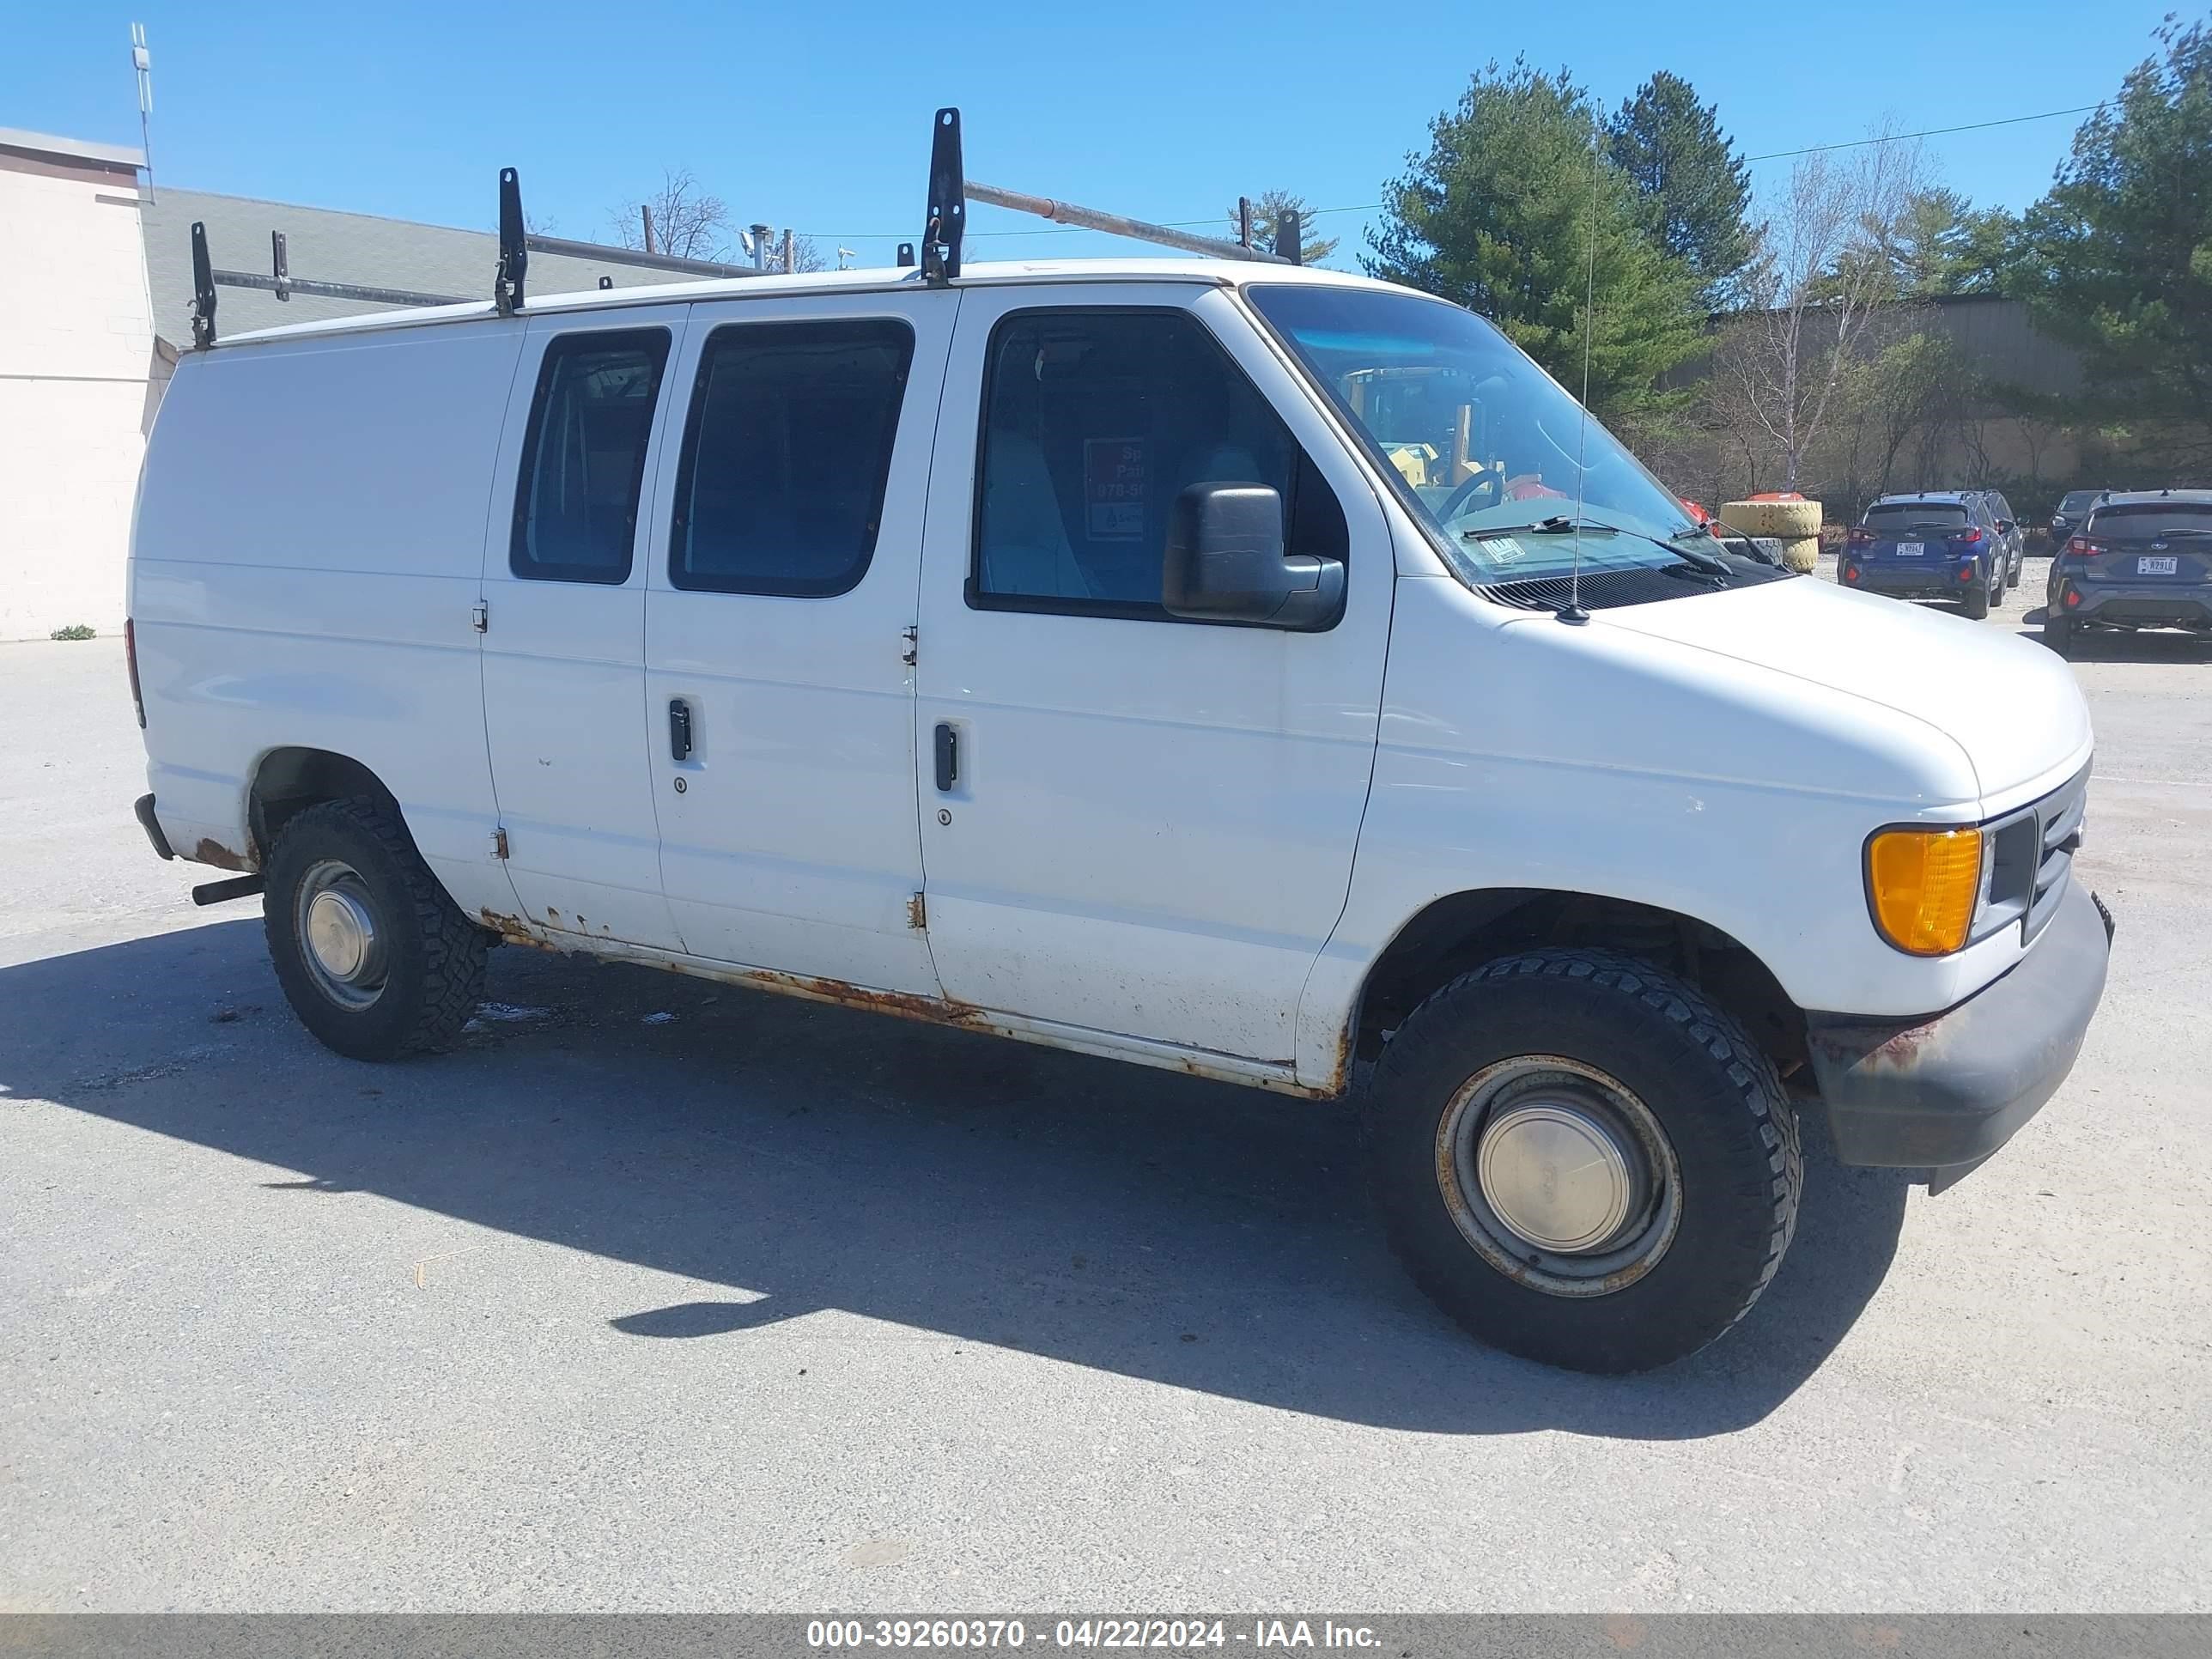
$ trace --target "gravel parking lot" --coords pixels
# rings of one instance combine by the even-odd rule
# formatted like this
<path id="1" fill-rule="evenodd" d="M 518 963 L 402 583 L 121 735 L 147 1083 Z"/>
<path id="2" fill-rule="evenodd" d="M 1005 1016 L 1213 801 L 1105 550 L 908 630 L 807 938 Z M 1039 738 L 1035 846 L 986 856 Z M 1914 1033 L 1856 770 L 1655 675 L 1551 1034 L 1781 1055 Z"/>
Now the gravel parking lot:
<path id="1" fill-rule="evenodd" d="M 209 872 L 154 860 L 128 808 L 144 785 L 118 643 L 0 645 L 0 1609 L 2212 1609 L 2212 647 L 2174 636 L 2094 642 L 2077 665 L 2101 738 L 2081 872 L 2119 917 L 2108 1000 L 2073 1079 L 1998 1159 L 1943 1196 L 1812 1155 L 1802 1229 L 1773 1291 L 1736 1334 L 1671 1371 L 1621 1382 L 1562 1376 L 1471 1346 L 1403 1280 L 1364 1212 L 1346 1115 L 1170 1074 L 517 949 L 495 953 L 488 1006 L 459 1053 L 380 1069 L 324 1052 L 283 1006 L 250 902 L 195 911 L 185 890 Z M 2045 572 L 2034 560 L 1996 627 L 2039 613 Z"/>

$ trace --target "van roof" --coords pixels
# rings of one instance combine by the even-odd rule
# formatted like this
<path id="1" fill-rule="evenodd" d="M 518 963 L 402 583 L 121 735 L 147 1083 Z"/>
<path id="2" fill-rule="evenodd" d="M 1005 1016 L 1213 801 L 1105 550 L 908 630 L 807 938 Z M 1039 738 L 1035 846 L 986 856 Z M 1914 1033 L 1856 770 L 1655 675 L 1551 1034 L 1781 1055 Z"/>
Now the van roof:
<path id="1" fill-rule="evenodd" d="M 951 287 L 1085 282 L 1206 283 L 1224 286 L 1291 282 L 1413 292 L 1353 273 L 1276 264 L 1194 257 L 1185 258 L 1133 258 L 969 264 Z M 766 300 L 795 295 L 900 291 L 924 286 L 919 272 L 910 268 L 859 270 L 723 278 L 529 296 L 524 316 L 714 300 Z M 362 332 L 489 319 L 495 313 L 489 296 L 483 301 L 392 310 L 284 325 L 221 337 L 217 349 L 243 343 Z"/>

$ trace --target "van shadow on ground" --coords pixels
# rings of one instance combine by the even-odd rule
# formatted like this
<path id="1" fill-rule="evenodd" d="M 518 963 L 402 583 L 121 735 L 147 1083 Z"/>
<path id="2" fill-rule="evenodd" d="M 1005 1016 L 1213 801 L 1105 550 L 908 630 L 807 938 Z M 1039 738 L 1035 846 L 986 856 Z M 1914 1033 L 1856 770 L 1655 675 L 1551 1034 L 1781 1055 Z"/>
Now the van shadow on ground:
<path id="1" fill-rule="evenodd" d="M 1601 1381 L 1557 1373 L 1478 1347 L 1433 1310 L 1400 1274 L 1365 1207 L 1351 1115 L 1223 1085 L 668 975 L 511 949 L 494 953 L 489 994 L 501 1004 L 457 1053 L 386 1067 L 354 1064 L 322 1051 L 290 1018 L 250 917 L 0 969 L 0 1086 L 299 1174 L 244 1173 L 239 1202 L 313 1202 L 315 1192 L 366 1191 L 468 1222 L 728 1287 L 731 1292 L 639 1308 L 611 1322 L 638 1340 L 744 1341 L 756 1328 L 831 1308 L 1206 1393 L 1359 1423 L 1457 1434 L 1545 1429 L 1662 1439 L 1721 1433 L 1758 1421 L 1791 1395 L 1847 1333 L 1892 1261 L 1905 1205 L 1901 1178 L 1836 1166 L 1809 1122 L 1808 1192 L 1794 1248 L 1772 1287 L 1743 1326 L 1699 1356 L 1645 1378 Z"/>

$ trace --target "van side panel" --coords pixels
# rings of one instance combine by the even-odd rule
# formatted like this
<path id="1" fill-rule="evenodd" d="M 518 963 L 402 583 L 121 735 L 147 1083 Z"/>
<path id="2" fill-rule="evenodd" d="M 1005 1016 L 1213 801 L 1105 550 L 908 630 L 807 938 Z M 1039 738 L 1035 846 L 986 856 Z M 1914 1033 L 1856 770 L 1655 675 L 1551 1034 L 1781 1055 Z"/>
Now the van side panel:
<path id="1" fill-rule="evenodd" d="M 1598 615 L 1586 629 L 1561 628 L 1547 615 L 1500 612 L 1449 577 L 1402 577 L 1399 582 L 1377 761 L 1346 913 L 1307 986 L 1301 1017 L 1300 1079 L 1326 1079 L 1352 1020 L 1367 970 L 1409 920 L 1445 893 L 1494 889 L 1549 890 L 1624 900 L 1686 915 L 1724 932 L 1759 957 L 1799 1007 L 1909 1016 L 1952 1006 L 2004 970 L 2021 949 L 2014 928 L 1943 958 L 1910 958 L 1881 941 L 1865 915 L 1860 863 L 1867 836 L 1884 823 L 1967 822 L 1980 815 L 1972 770 L 1956 745 L 1933 745 L 1913 718 L 1839 691 L 1809 696 L 1766 670 L 1651 641 Z"/>
<path id="2" fill-rule="evenodd" d="M 149 443 L 134 536 L 131 601 L 146 713 L 149 783 L 166 835 L 182 854 L 253 867 L 267 854 L 250 840 L 247 792 L 260 758 L 283 745 L 333 750 L 367 765 L 395 794 L 419 848 L 464 908 L 512 908 L 512 888 L 493 855 L 494 805 L 483 717 L 479 635 L 473 626 L 490 483 L 523 325 L 489 321 L 480 325 L 222 348 L 181 362 Z"/>

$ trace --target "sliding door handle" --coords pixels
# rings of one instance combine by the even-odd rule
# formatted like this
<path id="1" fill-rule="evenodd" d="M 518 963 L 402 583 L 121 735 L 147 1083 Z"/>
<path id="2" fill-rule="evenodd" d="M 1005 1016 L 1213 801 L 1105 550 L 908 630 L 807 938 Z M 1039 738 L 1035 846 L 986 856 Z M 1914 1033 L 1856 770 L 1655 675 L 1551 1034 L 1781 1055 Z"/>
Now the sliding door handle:
<path id="1" fill-rule="evenodd" d="M 959 775 L 958 734 L 956 728 L 949 722 L 939 722 L 934 727 L 935 785 L 939 793 L 951 792 L 957 783 Z"/>
<path id="2" fill-rule="evenodd" d="M 688 759 L 693 750 L 692 720 L 689 704 L 684 698 L 671 699 L 669 706 L 670 749 L 672 760 L 679 763 Z"/>

